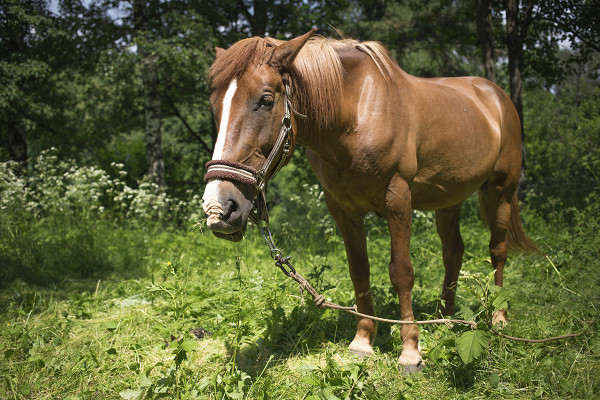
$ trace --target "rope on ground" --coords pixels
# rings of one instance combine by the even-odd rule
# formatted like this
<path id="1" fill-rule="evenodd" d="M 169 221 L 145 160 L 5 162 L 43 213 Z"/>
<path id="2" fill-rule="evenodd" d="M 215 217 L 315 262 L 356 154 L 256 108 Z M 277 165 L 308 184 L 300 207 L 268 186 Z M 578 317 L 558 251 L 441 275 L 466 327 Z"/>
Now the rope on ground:
<path id="1" fill-rule="evenodd" d="M 292 271 L 285 273 L 299 284 L 301 291 L 306 290 L 312 296 L 316 306 L 319 308 L 325 308 L 334 309 L 349 313 L 357 316 L 371 319 L 376 321 L 394 324 L 407 324 L 416 325 L 439 324 L 444 324 L 449 327 L 452 324 L 460 324 L 469 326 L 475 330 L 478 324 L 474 321 L 456 319 L 445 319 L 419 320 L 411 321 L 382 318 L 365 314 L 358 312 L 356 306 L 346 307 L 326 300 L 324 296 L 319 293 L 307 280 L 292 267 Z M 581 334 L 571 334 L 541 339 L 529 339 L 509 336 L 491 329 L 491 333 L 505 339 L 529 343 L 541 343 L 571 338 L 579 336 Z"/>
<path id="2" fill-rule="evenodd" d="M 289 272 L 289 276 L 299 284 L 302 290 L 306 290 L 313 297 L 315 304 L 318 308 L 328 308 L 343 311 L 354 315 L 371 319 L 376 321 L 394 324 L 410 324 L 414 325 L 437 324 L 444 324 L 448 325 L 453 324 L 460 324 L 470 326 L 474 329 L 477 325 L 475 321 L 471 321 L 454 319 L 441 319 L 418 321 L 412 321 L 388 319 L 365 314 L 358 312 L 355 305 L 350 307 L 340 305 L 332 302 L 326 301 L 324 296 L 318 293 L 306 279 L 296 271 Z"/>
<path id="3" fill-rule="evenodd" d="M 552 341 L 565 339 L 573 337 L 576 337 L 580 335 L 580 333 L 576 334 L 569 334 L 541 339 L 528 339 L 516 337 L 509 336 L 493 330 L 490 330 L 491 333 L 500 337 L 511 340 L 516 341 L 531 343 L 542 343 Z"/>
<path id="4" fill-rule="evenodd" d="M 290 261 L 290 257 L 284 257 L 280 249 L 276 247 L 271 233 L 267 226 L 259 227 L 260 221 L 256 218 L 258 228 L 270 249 L 271 253 L 271 257 L 275 260 L 275 265 L 282 270 L 284 274 L 292 278 L 299 284 L 301 295 L 301 300 L 303 303 L 303 290 L 309 292 L 318 308 L 328 308 L 343 311 L 357 316 L 371 319 L 376 321 L 394 324 L 420 325 L 433 324 L 444 324 L 447 326 L 454 324 L 460 324 L 469 326 L 473 329 L 477 329 L 477 322 L 457 319 L 441 319 L 414 321 L 388 319 L 359 313 L 356 306 L 348 307 L 342 306 L 332 302 L 327 301 L 325 297 L 321 294 L 301 275 L 297 272 Z M 491 333 L 500 337 L 510 340 L 531 343 L 540 343 L 571 338 L 581 334 L 571 334 L 541 339 L 529 339 L 509 336 L 491 329 Z M 558 271 L 552 262 L 548 259 L 554 268 Z M 569 290 L 569 292 L 576 293 Z"/>

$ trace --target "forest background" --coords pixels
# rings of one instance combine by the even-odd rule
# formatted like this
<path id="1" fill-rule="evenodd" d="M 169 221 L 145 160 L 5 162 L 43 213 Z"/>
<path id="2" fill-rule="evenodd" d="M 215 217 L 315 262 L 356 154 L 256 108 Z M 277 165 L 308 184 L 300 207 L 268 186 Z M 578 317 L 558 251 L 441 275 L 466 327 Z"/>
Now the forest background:
<path id="1" fill-rule="evenodd" d="M 3 389 L 6 398 L 96 398 L 169 396 L 183 398 L 287 397 L 281 391 L 285 361 L 299 356 L 306 365 L 289 384 L 313 398 L 409 398 L 430 390 L 443 392 L 450 381 L 451 397 L 480 395 L 586 397 L 598 394 L 600 341 L 593 333 L 597 326 L 600 208 L 600 3 L 596 0 L 533 1 L 251 0 L 143 1 L 5 0 L 0 3 L 0 305 Z M 267 35 L 286 40 L 314 28 L 323 36 L 381 41 L 406 72 L 422 77 L 476 75 L 493 80 L 509 93 L 523 120 L 524 168 L 520 187 L 525 228 L 547 254 L 545 259 L 518 257 L 511 268 L 531 271 L 513 276 L 517 283 L 545 281 L 518 296 L 524 324 L 550 302 L 563 312 L 563 318 L 537 320 L 536 328 L 514 325 L 526 333 L 546 334 L 557 329 L 582 331 L 582 340 L 534 353 L 488 342 L 488 355 L 465 359 L 455 342 L 461 333 L 430 332 L 429 375 L 403 384 L 384 396 L 381 388 L 397 377 L 384 357 L 400 347 L 398 332 L 386 327 L 379 345 L 383 357 L 369 363 L 335 361 L 352 329 L 352 322 L 292 304 L 293 286 L 285 287 L 283 299 L 273 294 L 259 313 L 245 309 L 242 300 L 262 301 L 270 289 L 278 290 L 261 249 L 263 244 L 249 236 L 241 247 L 216 241 L 203 230 L 202 200 L 204 165 L 211 157 L 216 134 L 209 108 L 207 73 L 217 46 L 226 48 L 243 37 Z M 351 302 L 342 243 L 325 208 L 320 189 L 299 148 L 289 166 L 272 182 L 268 195 L 275 230 L 285 230 L 277 240 L 289 253 L 309 260 L 301 264 L 327 291 Z M 422 265 L 420 316 L 432 313 L 441 283 L 441 252 L 431 213 L 414 212 L 413 259 L 440 258 L 430 266 Z M 462 220 L 476 247 L 467 257 L 468 282 L 486 283 L 486 235 L 472 199 L 465 204 Z M 386 224 L 369 214 L 367 223 L 372 259 L 385 266 L 388 255 Z M 374 273 L 375 287 L 381 276 L 380 300 L 390 318 L 397 312 L 382 270 Z M 219 351 L 199 350 L 189 331 L 201 325 Z M 134 330 L 147 317 L 123 313 L 123 301 L 155 322 L 143 334 Z M 486 302 L 465 305 L 462 316 L 476 318 L 492 306 Z M 211 313 L 215 301 L 231 313 Z M 306 355 L 326 359 L 325 365 L 306 361 Z M 128 359 L 109 368 L 117 353 Z M 216 364 L 197 370 L 198 359 Z M 319 333 L 320 328 L 339 329 L 339 333 Z M 502 352 L 501 361 L 492 361 L 492 352 Z M 531 305 L 532 293 L 546 293 Z M 69 335 L 86 338 L 74 344 Z M 118 305 L 120 318 L 111 317 Z"/>

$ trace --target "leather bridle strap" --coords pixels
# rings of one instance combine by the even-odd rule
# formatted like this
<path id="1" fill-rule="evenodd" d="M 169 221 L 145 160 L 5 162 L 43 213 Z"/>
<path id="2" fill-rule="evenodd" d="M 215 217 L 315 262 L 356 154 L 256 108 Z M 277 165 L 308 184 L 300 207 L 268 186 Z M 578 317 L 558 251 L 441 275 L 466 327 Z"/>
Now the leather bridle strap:
<path id="1" fill-rule="evenodd" d="M 292 135 L 291 106 L 289 86 L 284 83 L 285 92 L 284 95 L 284 114 L 282 120 L 280 132 L 272 149 L 261 169 L 257 170 L 252 167 L 239 163 L 227 160 L 211 160 L 206 164 L 207 172 L 204 179 L 206 181 L 214 179 L 223 179 L 253 185 L 259 191 L 256 203 L 257 215 L 251 214 L 251 219 L 256 223 L 263 221 L 268 222 L 268 215 L 267 211 L 265 193 L 267 181 L 275 175 L 283 166 L 290 156 Z M 294 114 L 298 114 L 300 118 L 305 117 L 294 110 Z"/>
<path id="2" fill-rule="evenodd" d="M 207 181 L 214 179 L 224 179 L 236 181 L 247 184 L 254 185 L 256 184 L 256 175 L 258 172 L 255 168 L 239 163 L 226 160 L 212 160 L 207 162 L 206 166 L 207 170 L 204 180 Z"/>

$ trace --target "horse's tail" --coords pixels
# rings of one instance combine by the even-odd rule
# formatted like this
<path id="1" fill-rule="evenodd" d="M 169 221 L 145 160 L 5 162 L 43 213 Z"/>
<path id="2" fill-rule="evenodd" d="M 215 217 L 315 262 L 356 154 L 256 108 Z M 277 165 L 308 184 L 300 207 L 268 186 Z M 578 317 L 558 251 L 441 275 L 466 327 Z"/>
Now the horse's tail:
<path id="1" fill-rule="evenodd" d="M 516 252 L 523 253 L 530 253 L 542 255 L 543 253 L 532 240 L 528 237 L 523 228 L 521 219 L 517 192 L 515 191 L 510 204 L 510 218 L 507 232 L 508 248 Z M 479 190 L 478 194 L 481 217 L 489 228 L 488 214 L 487 211 L 488 207 L 487 200 L 482 190 Z"/>

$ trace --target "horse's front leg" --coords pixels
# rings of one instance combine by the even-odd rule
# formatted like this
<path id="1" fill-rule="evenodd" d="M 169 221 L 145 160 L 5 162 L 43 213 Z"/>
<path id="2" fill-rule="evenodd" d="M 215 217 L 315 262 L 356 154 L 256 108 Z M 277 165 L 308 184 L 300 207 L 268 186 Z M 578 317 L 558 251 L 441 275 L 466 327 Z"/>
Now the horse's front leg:
<path id="1" fill-rule="evenodd" d="M 407 182 L 398 178 L 392 181 L 386 196 L 386 205 L 387 217 L 391 240 L 391 260 L 389 266 L 389 273 L 390 279 L 398 295 L 402 320 L 414 321 L 411 296 L 414 283 L 414 274 L 409 251 L 412 219 L 411 206 L 411 194 Z M 407 374 L 420 371 L 425 367 L 418 348 L 419 332 L 417 325 L 405 324 L 401 326 L 402 351 L 398 361 L 400 369 Z"/>
<path id="2" fill-rule="evenodd" d="M 326 194 L 325 198 L 330 212 L 343 238 L 349 265 L 349 270 L 355 293 L 355 300 L 358 312 L 369 315 L 375 315 L 370 285 L 370 267 L 368 259 L 365 233 L 364 228 L 364 215 L 351 211 L 337 202 L 330 196 Z M 362 317 L 357 317 L 357 329 L 355 337 L 349 347 L 349 352 L 362 356 L 368 356 L 373 354 L 372 344 L 376 334 L 377 325 L 375 321 Z"/>

